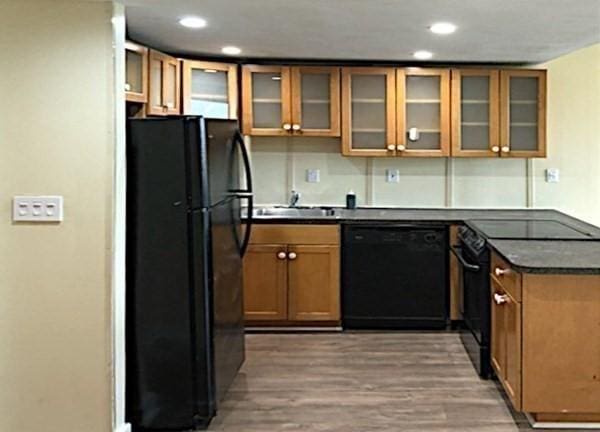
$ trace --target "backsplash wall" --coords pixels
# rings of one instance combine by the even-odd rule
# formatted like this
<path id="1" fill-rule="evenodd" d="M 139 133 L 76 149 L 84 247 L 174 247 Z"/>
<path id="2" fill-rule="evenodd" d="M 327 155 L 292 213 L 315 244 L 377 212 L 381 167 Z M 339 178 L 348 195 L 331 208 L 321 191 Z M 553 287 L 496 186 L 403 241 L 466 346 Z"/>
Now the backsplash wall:
<path id="1" fill-rule="evenodd" d="M 521 159 L 390 158 L 343 157 L 340 153 L 340 138 L 264 137 L 248 138 L 252 161 L 257 205 L 287 205 L 292 188 L 302 194 L 298 205 L 345 205 L 345 194 L 351 189 L 356 193 L 358 206 L 439 207 L 476 207 L 519 208 L 528 207 L 528 161 Z M 399 183 L 386 183 L 386 169 L 399 169 Z M 320 183 L 308 183 L 307 178 L 307 169 L 318 169 L 320 173 Z"/>

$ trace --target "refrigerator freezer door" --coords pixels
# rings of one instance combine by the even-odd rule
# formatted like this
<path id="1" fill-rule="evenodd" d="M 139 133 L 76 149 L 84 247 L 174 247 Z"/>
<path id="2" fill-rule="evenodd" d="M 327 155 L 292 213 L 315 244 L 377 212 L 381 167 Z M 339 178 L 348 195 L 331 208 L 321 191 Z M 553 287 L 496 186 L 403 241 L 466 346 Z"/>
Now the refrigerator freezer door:
<path id="1" fill-rule="evenodd" d="M 192 427 L 194 393 L 192 384 L 193 368 L 190 332 L 191 320 L 189 303 L 188 214 L 185 204 L 185 155 L 182 143 L 183 123 L 170 120 L 138 120 L 130 122 L 128 130 L 127 243 L 127 300 L 126 336 L 127 356 L 126 412 L 128 421 L 136 427 L 163 429 Z"/>
<path id="2" fill-rule="evenodd" d="M 240 158 L 238 146 L 234 140 L 236 135 L 238 126 L 236 121 L 228 120 L 218 120 L 208 119 L 204 121 L 206 132 L 206 146 L 208 169 L 208 179 L 210 202 L 210 206 L 214 206 L 230 197 L 232 193 L 240 188 Z"/>
<path id="3" fill-rule="evenodd" d="M 216 387 L 218 399 L 222 399 L 244 361 L 244 332 L 243 311 L 242 262 L 238 243 L 236 239 L 236 230 L 240 230 L 240 213 L 239 202 L 238 198 L 232 198 L 211 209 L 211 219 L 213 286 L 213 308 L 214 328 L 213 332 Z"/>

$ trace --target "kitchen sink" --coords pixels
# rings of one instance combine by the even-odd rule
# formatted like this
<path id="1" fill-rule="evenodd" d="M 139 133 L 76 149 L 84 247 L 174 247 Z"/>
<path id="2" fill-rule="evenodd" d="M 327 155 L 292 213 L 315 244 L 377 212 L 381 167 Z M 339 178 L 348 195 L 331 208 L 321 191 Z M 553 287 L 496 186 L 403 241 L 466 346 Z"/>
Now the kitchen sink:
<path id="1" fill-rule="evenodd" d="M 253 211 L 254 216 L 263 216 L 286 217 L 310 218 L 311 217 L 336 217 L 336 212 L 334 209 L 328 208 L 298 207 L 300 208 L 280 207 L 267 207 L 265 208 L 258 208 Z"/>

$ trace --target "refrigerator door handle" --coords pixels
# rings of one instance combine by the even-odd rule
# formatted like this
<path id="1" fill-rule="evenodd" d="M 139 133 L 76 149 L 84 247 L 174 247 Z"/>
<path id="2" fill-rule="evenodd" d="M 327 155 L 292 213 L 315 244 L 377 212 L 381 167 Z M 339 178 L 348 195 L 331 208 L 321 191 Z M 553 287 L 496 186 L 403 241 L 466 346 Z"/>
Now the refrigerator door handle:
<path id="1" fill-rule="evenodd" d="M 246 188 L 235 191 L 239 198 L 243 198 L 247 200 L 247 208 L 246 227 L 244 235 L 244 238 L 240 247 L 240 256 L 244 256 L 249 244 L 252 227 L 253 205 L 253 189 L 251 168 L 249 155 L 242 135 L 239 130 L 235 132 L 234 139 L 236 143 L 240 146 L 240 149 L 244 166 L 246 178 Z"/>

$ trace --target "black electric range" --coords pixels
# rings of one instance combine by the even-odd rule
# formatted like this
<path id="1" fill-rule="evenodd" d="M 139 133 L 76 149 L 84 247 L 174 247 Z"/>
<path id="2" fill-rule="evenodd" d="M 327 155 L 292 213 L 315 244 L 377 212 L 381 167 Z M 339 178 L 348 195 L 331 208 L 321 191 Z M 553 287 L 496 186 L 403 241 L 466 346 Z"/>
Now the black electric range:
<path id="1" fill-rule="evenodd" d="M 486 239 L 518 239 L 541 240 L 598 240 L 590 234 L 554 220 L 471 220 L 466 222 L 466 226 L 460 228 L 458 233 L 459 245 L 452 245 L 452 251 L 456 256 L 460 264 L 463 295 L 461 308 L 464 324 L 461 334 L 462 341 L 473 364 L 482 378 L 486 379 L 491 376 L 490 351 L 491 324 L 490 319 L 490 305 L 491 299 L 489 275 L 490 271 L 490 253 L 486 243 Z"/>

